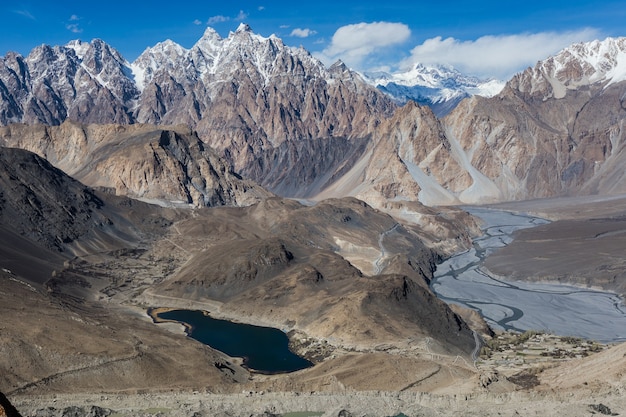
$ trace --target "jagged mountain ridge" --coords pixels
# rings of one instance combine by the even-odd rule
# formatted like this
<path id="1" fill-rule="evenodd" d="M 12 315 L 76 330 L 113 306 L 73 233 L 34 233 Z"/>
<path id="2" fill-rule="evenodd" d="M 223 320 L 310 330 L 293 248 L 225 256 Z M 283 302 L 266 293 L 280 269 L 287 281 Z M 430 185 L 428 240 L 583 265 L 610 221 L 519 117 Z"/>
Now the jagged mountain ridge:
<path id="1" fill-rule="evenodd" d="M 326 171 L 341 169 L 341 164 L 328 164 L 324 155 L 316 151 L 301 155 L 302 141 L 326 140 L 343 144 L 343 155 L 350 155 L 362 148 L 357 139 L 367 137 L 378 123 L 396 108 L 391 99 L 371 86 L 340 62 L 328 68 L 303 49 L 290 48 L 274 36 L 265 38 L 252 32 L 249 26 L 243 24 L 225 39 L 209 27 L 202 38 L 188 50 L 169 40 L 149 48 L 131 64 L 103 41 L 96 39 L 89 43 L 75 41 L 61 47 L 39 46 L 25 58 L 11 52 L 0 61 L 0 124 L 20 123 L 58 125 L 67 119 L 84 123 L 118 123 L 185 124 L 197 132 L 202 140 L 214 148 L 234 166 L 235 171 L 272 189 L 290 194 L 293 186 L 281 183 L 284 178 L 304 178 L 296 185 L 312 186 L 314 179 L 308 180 L 319 168 L 301 176 L 308 165 L 320 163 Z M 281 171 L 276 171 L 275 160 L 282 159 Z"/>
<path id="2" fill-rule="evenodd" d="M 416 200 L 432 205 L 497 201 L 577 193 L 620 192 L 622 96 L 621 82 L 624 78 L 624 38 L 575 45 L 515 76 L 497 96 L 468 98 L 441 121 L 428 110 L 409 105 L 389 117 L 396 105 L 340 62 L 327 69 L 302 49 L 287 48 L 278 38 L 257 36 L 244 24 L 224 39 L 211 29 L 189 50 L 167 41 L 147 50 L 131 65 L 100 41 L 74 42 L 65 47 L 39 47 L 26 60 L 10 53 L 2 62 L 2 123 L 14 120 L 7 116 L 48 117 L 47 122 L 57 123 L 52 116 L 73 113 L 90 121 L 97 108 L 92 99 L 110 100 L 98 117 L 157 123 L 184 123 L 196 130 L 203 141 L 211 146 L 243 176 L 254 179 L 281 195 L 304 198 L 353 195 L 382 208 L 387 200 Z M 65 69 L 65 82 L 52 83 L 53 71 L 29 72 L 28 60 L 39 61 L 46 57 L 49 67 Z M 67 93 L 73 97 L 73 107 L 51 112 Z M 89 92 L 73 89 L 71 81 L 80 76 L 90 81 L 82 84 Z M 11 106 L 26 97 L 24 111 L 20 113 Z M 128 83 L 103 82 L 123 77 Z M 83 97 L 92 105 L 80 104 Z M 8 84 L 25 88 L 9 89 Z M 45 68 L 40 62 L 33 68 Z"/>
<path id="3" fill-rule="evenodd" d="M 97 39 L 88 44 L 78 41 L 72 42 L 66 46 L 54 46 L 42 45 L 32 50 L 29 56 L 25 58 L 18 54 L 10 53 L 0 60 L 0 122 L 4 125 L 11 123 L 41 123 L 51 125 L 59 124 L 68 118 L 86 123 L 132 123 L 131 104 L 137 97 L 138 91 L 134 83 L 128 77 L 127 64 L 120 54 L 101 40 Z"/>

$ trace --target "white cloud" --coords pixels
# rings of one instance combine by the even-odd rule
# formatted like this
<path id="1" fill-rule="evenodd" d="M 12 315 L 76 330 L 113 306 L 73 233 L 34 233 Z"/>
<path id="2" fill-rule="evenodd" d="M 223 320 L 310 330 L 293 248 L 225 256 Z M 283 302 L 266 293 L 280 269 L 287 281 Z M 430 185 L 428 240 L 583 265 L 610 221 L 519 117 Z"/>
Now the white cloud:
<path id="1" fill-rule="evenodd" d="M 358 68 L 367 57 L 380 51 L 387 47 L 402 43 L 409 39 L 411 32 L 408 26 L 402 23 L 380 22 L 375 22 L 371 23 L 365 23 L 353 24 L 341 27 L 335 32 L 328 47 L 315 55 L 327 64 L 331 63 L 339 59 L 343 60 L 349 66 Z"/>
<path id="2" fill-rule="evenodd" d="M 66 24 L 66 29 L 67 29 L 73 33 L 79 34 L 78 33 L 83 33 L 83 29 L 79 26 L 78 22 L 82 19 L 80 17 L 74 14 L 70 16 L 69 21 L 70 23 Z"/>
<path id="3" fill-rule="evenodd" d="M 236 17 L 230 18 L 232 17 L 222 15 L 218 15 L 210 17 L 207 21 L 207 25 L 213 25 L 219 23 L 227 22 L 232 20 L 237 21 L 243 21 L 247 19 L 249 15 L 242 10 L 240 10 Z"/>
<path id="4" fill-rule="evenodd" d="M 195 19 L 193 22 L 193 24 L 197 25 L 201 25 L 202 23 L 203 22 L 198 19 Z"/>
<path id="5" fill-rule="evenodd" d="M 32 20 L 36 20 L 36 18 L 27 10 L 14 10 L 14 13 L 18 14 Z"/>
<path id="6" fill-rule="evenodd" d="M 290 34 L 290 36 L 302 38 L 306 38 L 313 35 L 317 34 L 317 32 L 308 28 L 303 29 L 299 28 L 294 28 Z"/>
<path id="7" fill-rule="evenodd" d="M 220 15 L 215 15 L 217 16 L 213 16 L 208 19 L 207 24 L 210 25 L 218 23 L 226 22 L 230 20 L 230 18 L 226 16 Z"/>
<path id="8" fill-rule="evenodd" d="M 235 18 L 236 21 L 243 21 L 247 19 L 249 15 L 242 10 L 240 10 L 238 14 Z"/>
<path id="9" fill-rule="evenodd" d="M 287 25 L 286 24 L 278 26 L 282 29 L 286 29 L 290 27 L 290 25 Z"/>
<path id="10" fill-rule="evenodd" d="M 598 32 L 593 29 L 584 29 L 579 31 L 563 32 L 547 32 L 510 35 L 484 36 L 475 40 L 463 41 L 453 38 L 434 37 L 411 49 L 411 57 L 401 62 L 401 67 L 408 69 L 418 63 L 429 64 L 444 64 L 451 65 L 462 72 L 483 77 L 493 77 L 505 80 L 510 79 L 513 74 L 533 65 L 538 61 L 546 58 L 573 43 L 591 40 L 597 38 Z"/>
<path id="11" fill-rule="evenodd" d="M 80 25 L 76 24 L 68 24 L 66 25 L 66 29 L 67 29 L 74 33 L 78 34 L 83 32 L 83 29 L 78 26 Z"/>
<path id="12" fill-rule="evenodd" d="M 258 6 L 258 11 L 261 11 L 265 10 L 265 6 Z"/>

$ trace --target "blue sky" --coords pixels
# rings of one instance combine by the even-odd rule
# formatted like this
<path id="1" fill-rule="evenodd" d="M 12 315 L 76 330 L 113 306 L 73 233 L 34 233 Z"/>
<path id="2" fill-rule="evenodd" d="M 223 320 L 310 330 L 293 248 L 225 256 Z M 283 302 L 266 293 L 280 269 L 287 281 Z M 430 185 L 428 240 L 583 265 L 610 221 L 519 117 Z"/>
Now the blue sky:
<path id="1" fill-rule="evenodd" d="M 626 1 L 527 1 L 513 5 L 499 1 L 400 1 L 392 0 L 362 1 L 325 0 L 274 2 L 256 1 L 150 2 L 109 0 L 105 2 L 77 1 L 54 2 L 36 0 L 24 1 L 4 2 L 0 9 L 3 23 L 0 27 L 0 56 L 11 50 L 26 56 L 32 48 L 41 44 L 62 45 L 73 39 L 88 41 L 94 38 L 102 39 L 117 49 L 131 62 L 146 48 L 169 38 L 188 49 L 199 39 L 207 26 L 214 27 L 224 38 L 242 22 L 249 24 L 255 32 L 263 36 L 278 35 L 288 45 L 303 46 L 328 64 L 339 58 L 355 69 L 396 71 L 409 68 L 417 62 L 450 64 L 464 72 L 485 77 L 505 78 L 572 43 L 614 36 L 626 36 Z"/>

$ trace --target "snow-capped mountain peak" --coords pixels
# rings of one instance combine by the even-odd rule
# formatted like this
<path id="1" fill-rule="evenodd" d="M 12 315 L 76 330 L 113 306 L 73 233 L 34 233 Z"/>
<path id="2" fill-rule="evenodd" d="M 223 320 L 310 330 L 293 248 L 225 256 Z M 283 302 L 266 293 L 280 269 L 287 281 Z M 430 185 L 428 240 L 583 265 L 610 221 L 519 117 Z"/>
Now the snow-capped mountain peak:
<path id="1" fill-rule="evenodd" d="M 247 24 L 242 22 L 239 25 L 235 32 L 235 33 L 248 32 L 252 32 L 252 31 L 251 27 Z"/>
<path id="2" fill-rule="evenodd" d="M 215 29 L 211 27 L 207 27 L 203 35 L 198 42 L 199 43 L 203 43 L 209 41 L 221 41 L 222 39 L 221 37 Z"/>
<path id="3" fill-rule="evenodd" d="M 409 100 L 428 105 L 432 107 L 434 112 L 439 116 L 445 115 L 459 103 L 462 99 L 471 95 L 478 95 L 490 97 L 500 92 L 505 85 L 502 81 L 491 79 L 485 80 L 463 74 L 451 66 L 443 65 L 429 66 L 419 63 L 407 71 L 390 74 L 385 72 L 369 73 L 363 74 L 366 80 L 391 96 L 399 103 L 403 104 Z"/>
<path id="4" fill-rule="evenodd" d="M 89 43 L 81 41 L 82 40 L 72 40 L 66 44 L 66 47 L 70 49 L 75 50 L 74 51 L 79 59 L 82 60 L 84 57 L 90 45 Z"/>
<path id="5" fill-rule="evenodd" d="M 570 66 L 577 62 L 581 69 L 580 79 L 587 79 L 589 83 L 604 82 L 611 84 L 626 80 L 626 38 L 608 38 L 603 41 L 596 41 L 575 44 L 565 49 L 560 53 L 554 57 L 555 67 L 555 75 L 560 78 L 567 75 Z"/>
<path id="6" fill-rule="evenodd" d="M 162 42 L 157 43 L 154 47 L 146 49 L 130 66 L 135 83 L 140 90 L 143 90 L 146 84 L 151 81 L 155 73 L 163 67 L 170 69 L 177 65 L 187 54 L 188 50 L 176 43 L 168 39 Z"/>
<path id="7" fill-rule="evenodd" d="M 588 42 L 574 44 L 562 50 L 553 56 L 538 62 L 534 67 L 516 75 L 510 82 L 511 87 L 525 93 L 532 94 L 541 94 L 546 98 L 553 97 L 558 99 L 564 97 L 568 90 L 573 90 L 579 87 L 599 83 L 605 83 L 605 87 L 626 80 L 626 38 L 609 38 L 602 41 L 597 40 Z"/>

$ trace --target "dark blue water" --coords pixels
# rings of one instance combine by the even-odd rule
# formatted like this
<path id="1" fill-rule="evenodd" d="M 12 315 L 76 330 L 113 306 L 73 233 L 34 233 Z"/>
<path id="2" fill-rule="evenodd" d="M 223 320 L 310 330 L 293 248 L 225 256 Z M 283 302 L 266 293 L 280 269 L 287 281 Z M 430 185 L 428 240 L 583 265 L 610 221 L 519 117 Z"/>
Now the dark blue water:
<path id="1" fill-rule="evenodd" d="M 311 362 L 291 352 L 288 346 L 289 341 L 285 333 L 277 329 L 238 323 L 213 318 L 197 310 L 174 310 L 156 314 L 159 319 L 178 322 L 188 325 L 187 335 L 203 343 L 232 357 L 239 357 L 244 359 L 244 366 L 252 370 L 262 373 L 284 373 L 291 372 L 313 366 Z"/>

